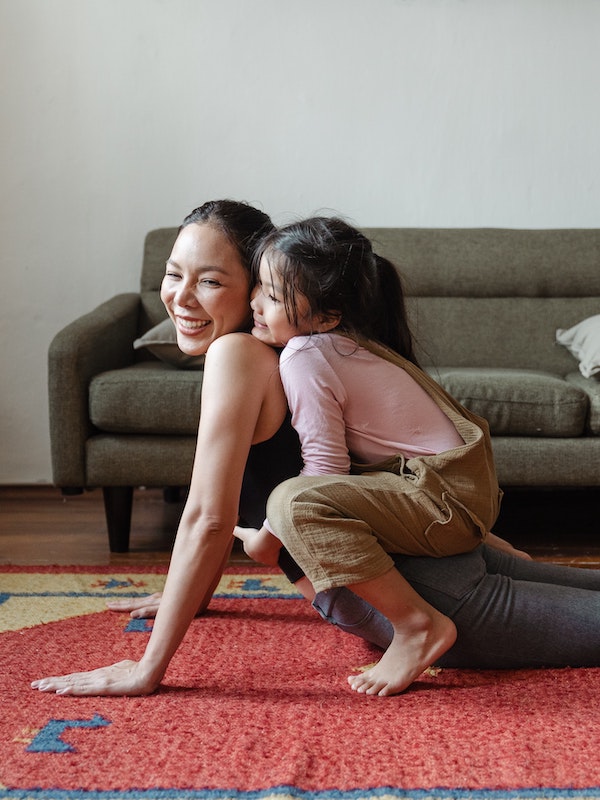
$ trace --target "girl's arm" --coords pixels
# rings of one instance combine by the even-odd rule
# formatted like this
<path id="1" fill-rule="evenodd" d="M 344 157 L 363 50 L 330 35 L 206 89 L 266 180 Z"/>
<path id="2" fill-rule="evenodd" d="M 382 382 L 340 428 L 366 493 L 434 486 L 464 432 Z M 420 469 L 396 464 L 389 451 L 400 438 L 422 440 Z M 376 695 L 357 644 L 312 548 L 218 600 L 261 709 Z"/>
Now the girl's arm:
<path id="1" fill-rule="evenodd" d="M 178 530 L 162 598 L 150 639 L 140 662 L 126 661 L 89 672 L 46 678 L 33 682 L 32 687 L 44 691 L 75 695 L 144 695 L 156 690 L 172 658 L 201 604 L 206 602 L 226 559 L 236 521 L 243 472 L 251 444 L 271 437 L 284 420 L 286 405 L 277 370 L 277 356 L 274 351 L 246 334 L 231 334 L 220 338 L 210 346 L 206 358 L 202 396 L 202 409 L 190 491 Z"/>

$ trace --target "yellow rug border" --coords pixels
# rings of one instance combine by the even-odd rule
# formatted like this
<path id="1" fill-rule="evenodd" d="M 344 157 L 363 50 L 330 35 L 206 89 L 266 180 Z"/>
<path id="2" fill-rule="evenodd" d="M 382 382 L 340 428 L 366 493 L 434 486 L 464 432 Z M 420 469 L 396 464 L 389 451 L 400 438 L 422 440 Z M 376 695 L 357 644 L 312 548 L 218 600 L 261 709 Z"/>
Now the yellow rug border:
<path id="1" fill-rule="evenodd" d="M 0 632 L 17 631 L 74 617 L 106 611 L 106 600 L 147 595 L 162 590 L 165 579 L 165 573 L 119 570 L 98 572 L 73 572 L 66 566 L 62 572 L 36 572 L 29 570 L 22 572 L 0 572 Z M 294 599 L 300 597 L 283 574 L 269 574 L 258 571 L 223 574 L 214 597 Z"/>

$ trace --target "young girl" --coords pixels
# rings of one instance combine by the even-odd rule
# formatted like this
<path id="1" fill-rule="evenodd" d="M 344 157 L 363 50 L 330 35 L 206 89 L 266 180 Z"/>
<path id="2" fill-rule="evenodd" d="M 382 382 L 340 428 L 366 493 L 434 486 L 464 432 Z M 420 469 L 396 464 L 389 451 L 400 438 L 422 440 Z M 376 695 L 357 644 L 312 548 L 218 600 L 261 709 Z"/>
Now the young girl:
<path id="1" fill-rule="evenodd" d="M 281 503 L 269 501 L 269 522 L 261 530 L 235 529 L 249 556 L 267 563 L 275 564 L 282 540 L 317 592 L 346 585 L 378 609 L 392 622 L 395 637 L 377 667 L 349 679 L 353 689 L 371 694 L 390 694 L 401 691 L 453 644 L 457 633 L 452 622 L 423 601 L 395 569 L 389 553 L 438 557 L 472 551 L 489 535 L 488 544 L 506 545 L 488 533 L 498 514 L 501 494 L 494 469 L 487 423 L 460 406 L 417 366 L 405 312 L 403 292 L 398 272 L 390 262 L 373 253 L 371 244 L 360 232 L 337 218 L 314 218 L 284 227 L 268 236 L 262 247 L 256 287 L 251 304 L 254 314 L 253 335 L 265 343 L 281 347 L 280 372 L 295 427 L 300 437 L 304 465 L 301 475 L 328 477 L 291 479 L 275 491 L 275 497 L 294 487 L 294 497 L 286 497 L 287 511 L 276 511 Z M 334 476 L 360 473 L 344 480 L 344 489 Z"/>

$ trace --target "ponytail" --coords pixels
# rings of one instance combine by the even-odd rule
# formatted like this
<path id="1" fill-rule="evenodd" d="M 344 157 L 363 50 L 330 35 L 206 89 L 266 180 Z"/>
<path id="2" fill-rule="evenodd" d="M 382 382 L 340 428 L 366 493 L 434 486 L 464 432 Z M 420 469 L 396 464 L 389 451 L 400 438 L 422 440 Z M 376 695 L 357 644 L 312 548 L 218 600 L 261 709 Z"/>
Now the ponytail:
<path id="1" fill-rule="evenodd" d="M 387 259 L 374 253 L 377 275 L 377 293 L 376 302 L 379 308 L 374 327 L 374 335 L 377 340 L 418 366 L 418 362 L 415 355 L 412 335 L 407 319 L 405 297 L 401 277 L 394 265 Z"/>

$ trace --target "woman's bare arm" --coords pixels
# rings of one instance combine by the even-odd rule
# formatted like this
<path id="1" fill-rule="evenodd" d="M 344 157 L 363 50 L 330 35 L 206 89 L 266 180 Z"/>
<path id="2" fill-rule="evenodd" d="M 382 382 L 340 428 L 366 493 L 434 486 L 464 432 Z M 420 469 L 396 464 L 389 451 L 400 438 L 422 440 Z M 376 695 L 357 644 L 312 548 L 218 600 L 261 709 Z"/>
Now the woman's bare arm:
<path id="1" fill-rule="evenodd" d="M 132 619 L 147 619 L 155 617 L 159 607 L 162 596 L 162 592 L 157 592 L 141 597 L 124 598 L 112 601 L 107 601 L 106 605 L 109 610 L 116 612 L 127 612 Z M 206 609 L 218 585 L 221 576 L 229 560 L 233 540 L 224 558 L 219 572 L 215 574 L 212 585 L 210 586 L 206 596 L 202 601 L 195 615 L 200 616 Z"/>
<path id="2" fill-rule="evenodd" d="M 243 473 L 251 444 L 273 436 L 285 417 L 286 405 L 278 374 L 276 352 L 246 334 L 232 334 L 218 338 L 207 352 L 202 397 L 202 411 L 190 491 L 178 530 L 162 597 L 151 636 L 141 661 L 126 661 L 91 671 L 33 681 L 32 687 L 42 691 L 73 695 L 141 695 L 151 693 L 157 689 L 171 659 L 201 605 L 206 603 L 226 560 L 236 522 Z"/>

